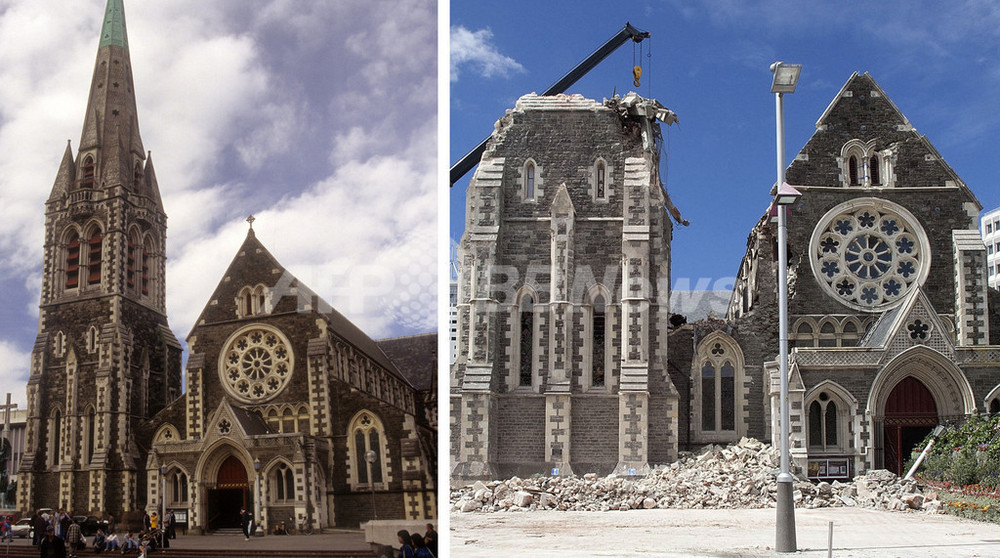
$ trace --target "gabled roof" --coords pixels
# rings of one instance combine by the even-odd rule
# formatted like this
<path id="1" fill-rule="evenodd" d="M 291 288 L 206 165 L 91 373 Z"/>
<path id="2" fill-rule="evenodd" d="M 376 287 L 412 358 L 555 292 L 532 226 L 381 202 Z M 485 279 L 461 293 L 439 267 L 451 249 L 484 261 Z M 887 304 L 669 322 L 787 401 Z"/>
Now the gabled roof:
<path id="1" fill-rule="evenodd" d="M 857 346 L 883 350 L 887 352 L 886 359 L 890 358 L 901 351 L 918 344 L 926 345 L 945 355 L 954 355 L 955 346 L 945 325 L 921 288 L 917 287 L 906 295 L 899 305 L 883 313 Z"/>
<path id="2" fill-rule="evenodd" d="M 891 151 L 894 164 L 895 188 L 928 187 L 953 187 L 959 189 L 965 197 L 978 204 L 978 200 L 925 136 L 920 135 L 908 119 L 888 96 L 870 74 L 854 72 L 816 122 L 816 130 L 789 166 L 786 173 L 786 181 L 798 187 L 839 187 L 842 173 L 837 161 L 843 147 L 848 141 L 874 142 L 874 149 L 880 152 Z"/>
<path id="3" fill-rule="evenodd" d="M 271 314 L 284 313 L 303 313 L 322 317 L 329 324 L 327 329 L 372 359 L 391 373 L 405 380 L 404 376 L 369 336 L 286 270 L 256 237 L 255 232 L 250 228 L 245 239 L 195 323 L 189 338 L 201 326 L 233 321 L 236 317 L 236 298 L 239 290 L 246 286 L 264 285 L 271 293 Z M 254 316 L 248 319 L 260 320 L 262 316 Z"/>

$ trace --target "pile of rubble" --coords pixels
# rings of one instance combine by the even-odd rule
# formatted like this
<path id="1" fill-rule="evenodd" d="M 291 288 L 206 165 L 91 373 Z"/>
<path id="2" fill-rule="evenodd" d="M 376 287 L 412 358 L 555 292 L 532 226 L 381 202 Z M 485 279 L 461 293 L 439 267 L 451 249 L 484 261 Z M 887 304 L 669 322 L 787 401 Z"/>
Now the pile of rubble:
<path id="1" fill-rule="evenodd" d="M 776 489 L 775 477 L 779 463 L 779 451 L 755 439 L 744 438 L 737 444 L 724 448 L 710 446 L 697 455 L 686 454 L 672 464 L 655 469 L 643 477 L 598 476 L 592 473 L 583 476 L 514 478 L 503 481 L 479 482 L 450 493 L 453 509 L 465 512 L 479 511 L 490 512 L 552 509 L 572 511 L 600 511 L 663 508 L 767 508 L 776 506 Z M 811 482 L 797 479 L 793 484 L 796 507 L 810 508 L 852 506 L 901 511 L 913 510 L 939 512 L 941 504 L 934 493 L 923 494 L 913 480 L 905 481 L 887 470 L 872 470 L 848 483 Z"/>

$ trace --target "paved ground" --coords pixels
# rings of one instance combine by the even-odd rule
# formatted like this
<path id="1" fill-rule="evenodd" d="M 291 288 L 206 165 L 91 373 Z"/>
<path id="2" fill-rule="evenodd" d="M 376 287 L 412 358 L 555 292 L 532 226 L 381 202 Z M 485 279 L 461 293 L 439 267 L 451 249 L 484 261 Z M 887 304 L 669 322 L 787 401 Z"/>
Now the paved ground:
<path id="1" fill-rule="evenodd" d="M 258 550 L 292 549 L 301 550 L 370 550 L 370 545 L 366 543 L 362 530 L 338 530 L 319 535 L 299 536 L 265 536 L 245 541 L 241 535 L 180 535 L 171 542 L 171 548 L 222 549 L 235 549 L 244 548 Z M 27 546 L 31 544 L 31 539 L 15 539 L 12 545 Z M 0 558 L 4 557 L 2 550 L 6 543 L 0 546 Z M 92 541 L 92 537 L 88 537 L 88 542 Z"/>
<path id="2" fill-rule="evenodd" d="M 774 509 L 747 510 L 636 510 L 625 512 L 557 512 L 453 513 L 450 519 L 451 557 L 492 557 L 508 554 L 534 557 L 597 556 L 753 557 L 764 556 L 792 556 L 773 552 L 776 513 Z M 884 512 L 854 508 L 796 509 L 797 556 L 827 556 L 828 522 L 834 522 L 833 557 L 1000 557 L 1000 526 L 961 519 L 954 516 Z"/>

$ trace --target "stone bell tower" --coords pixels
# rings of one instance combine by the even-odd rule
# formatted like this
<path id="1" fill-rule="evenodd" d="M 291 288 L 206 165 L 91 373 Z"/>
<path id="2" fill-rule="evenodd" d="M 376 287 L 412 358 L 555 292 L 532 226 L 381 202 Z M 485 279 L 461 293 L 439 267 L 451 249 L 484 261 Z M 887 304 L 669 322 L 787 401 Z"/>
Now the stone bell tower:
<path id="1" fill-rule="evenodd" d="M 140 137 L 124 13 L 123 0 L 108 0 L 80 142 L 76 150 L 68 143 L 46 206 L 42 286 L 38 335 L 32 353 L 27 393 L 29 413 L 25 454 L 19 474 L 18 501 L 23 512 L 42 507 L 62 507 L 74 513 L 100 514 L 106 512 L 120 518 L 144 506 L 145 447 L 135 439 L 135 427 L 179 395 L 181 347 L 168 326 L 165 305 L 165 259 L 166 219 L 153 166 Z"/>

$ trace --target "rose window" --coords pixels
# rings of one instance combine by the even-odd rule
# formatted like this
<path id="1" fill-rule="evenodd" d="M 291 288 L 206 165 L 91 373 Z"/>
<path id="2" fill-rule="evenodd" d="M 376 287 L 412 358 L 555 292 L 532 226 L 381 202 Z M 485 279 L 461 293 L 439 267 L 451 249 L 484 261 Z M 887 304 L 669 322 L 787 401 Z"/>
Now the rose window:
<path id="1" fill-rule="evenodd" d="M 281 333 L 266 327 L 257 325 L 239 330 L 230 339 L 226 346 L 227 348 L 220 358 L 220 377 L 229 394 L 244 402 L 258 402 L 268 400 L 279 393 L 288 383 L 293 367 L 292 356 L 287 339 Z"/>
<path id="2" fill-rule="evenodd" d="M 814 275 L 829 293 L 853 308 L 865 310 L 883 310 L 900 300 L 913 286 L 921 283 L 926 278 L 929 266 L 930 252 L 926 237 L 916 219 L 904 208 L 886 200 L 874 198 L 859 198 L 837 206 L 823 217 L 814 232 L 811 243 L 811 262 Z"/>

